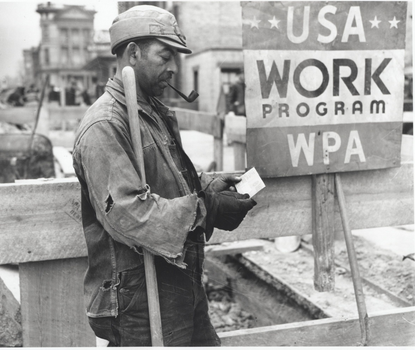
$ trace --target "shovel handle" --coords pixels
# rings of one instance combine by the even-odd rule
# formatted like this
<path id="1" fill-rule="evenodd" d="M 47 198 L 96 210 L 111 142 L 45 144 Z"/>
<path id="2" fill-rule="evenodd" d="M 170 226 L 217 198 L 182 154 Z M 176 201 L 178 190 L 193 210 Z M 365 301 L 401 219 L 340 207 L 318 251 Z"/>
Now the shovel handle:
<path id="1" fill-rule="evenodd" d="M 135 77 L 134 70 L 128 66 L 122 70 L 122 79 L 123 81 L 129 119 L 130 130 L 133 149 L 139 165 L 139 174 L 142 188 L 146 187 L 146 181 L 140 129 L 139 122 Z M 151 253 L 144 249 L 143 250 L 146 281 L 149 312 L 150 327 L 152 346 L 163 346 L 163 341 L 160 310 L 159 298 L 155 267 L 154 262 L 154 257 Z"/>

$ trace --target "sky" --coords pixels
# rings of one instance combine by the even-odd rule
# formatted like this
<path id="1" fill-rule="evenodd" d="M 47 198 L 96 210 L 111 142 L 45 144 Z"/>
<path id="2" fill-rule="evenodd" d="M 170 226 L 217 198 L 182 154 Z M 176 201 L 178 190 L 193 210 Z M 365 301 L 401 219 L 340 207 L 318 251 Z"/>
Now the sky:
<path id="1" fill-rule="evenodd" d="M 41 3 L 47 3 L 47 0 L 43 1 L 25 0 L 27 1 L 8 1 L 0 0 L 0 82 L 5 76 L 13 77 L 18 75 L 18 72 L 23 63 L 23 50 L 36 46 L 40 43 L 41 34 L 40 29 L 40 16 L 36 11 L 37 5 Z M 51 2 L 54 4 L 81 5 L 85 5 L 89 8 L 93 8 L 96 12 L 95 17 L 94 26 L 96 30 L 105 29 L 109 29 L 113 19 L 118 15 L 117 0 L 56 0 Z"/>

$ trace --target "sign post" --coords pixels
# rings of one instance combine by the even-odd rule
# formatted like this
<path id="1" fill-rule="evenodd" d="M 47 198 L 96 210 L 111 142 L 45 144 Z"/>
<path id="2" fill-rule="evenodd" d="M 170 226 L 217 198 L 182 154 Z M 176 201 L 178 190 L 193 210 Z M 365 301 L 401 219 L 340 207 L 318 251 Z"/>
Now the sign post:
<path id="1" fill-rule="evenodd" d="M 334 290 L 334 194 L 337 194 L 350 261 L 362 333 L 362 343 L 366 345 L 368 337 L 366 308 L 348 223 L 344 197 L 339 173 L 344 172 L 387 168 L 400 166 L 400 153 L 402 133 L 405 41 L 407 3 L 391 1 L 290 2 L 242 2 L 244 63 L 246 84 L 247 138 L 247 167 L 255 167 L 262 177 L 281 177 L 305 175 L 313 175 L 313 243 L 315 254 L 315 269 L 314 284 L 318 291 Z"/>

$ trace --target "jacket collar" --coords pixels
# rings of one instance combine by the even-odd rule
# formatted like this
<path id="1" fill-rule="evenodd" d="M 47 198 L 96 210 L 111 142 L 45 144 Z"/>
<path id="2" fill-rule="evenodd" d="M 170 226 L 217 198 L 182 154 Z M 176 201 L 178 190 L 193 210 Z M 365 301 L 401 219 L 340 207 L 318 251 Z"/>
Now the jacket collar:
<path id="1" fill-rule="evenodd" d="M 139 110 L 143 110 L 147 114 L 152 117 L 153 108 L 151 105 L 155 106 L 161 115 L 163 117 L 172 116 L 173 114 L 168 107 L 163 104 L 160 100 L 154 97 L 150 97 L 151 104 L 148 103 L 142 96 L 137 94 L 137 101 Z M 106 90 L 120 103 L 126 106 L 126 101 L 123 83 L 120 79 L 114 77 L 113 79 L 109 79 L 106 86 Z"/>

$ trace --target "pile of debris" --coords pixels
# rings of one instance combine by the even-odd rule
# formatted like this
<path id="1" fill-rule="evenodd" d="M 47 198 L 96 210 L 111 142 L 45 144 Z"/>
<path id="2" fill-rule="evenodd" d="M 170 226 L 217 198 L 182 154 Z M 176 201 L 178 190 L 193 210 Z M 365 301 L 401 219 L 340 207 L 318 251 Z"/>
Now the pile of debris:
<path id="1" fill-rule="evenodd" d="M 53 149 L 51 141 L 43 135 L 39 134 L 33 134 L 29 126 L 25 124 L 16 124 L 0 121 L 0 183 L 7 182 L 13 182 L 17 179 L 25 179 L 48 178 L 55 177 L 55 167 L 53 155 Z"/>
<path id="2" fill-rule="evenodd" d="M 223 332 L 243 329 L 252 328 L 254 327 L 254 319 L 251 314 L 243 310 L 240 305 L 233 300 L 232 291 L 229 287 L 223 286 L 215 286 L 210 283 L 207 283 L 206 290 L 209 302 L 209 314 L 214 327 L 217 332 Z"/>

